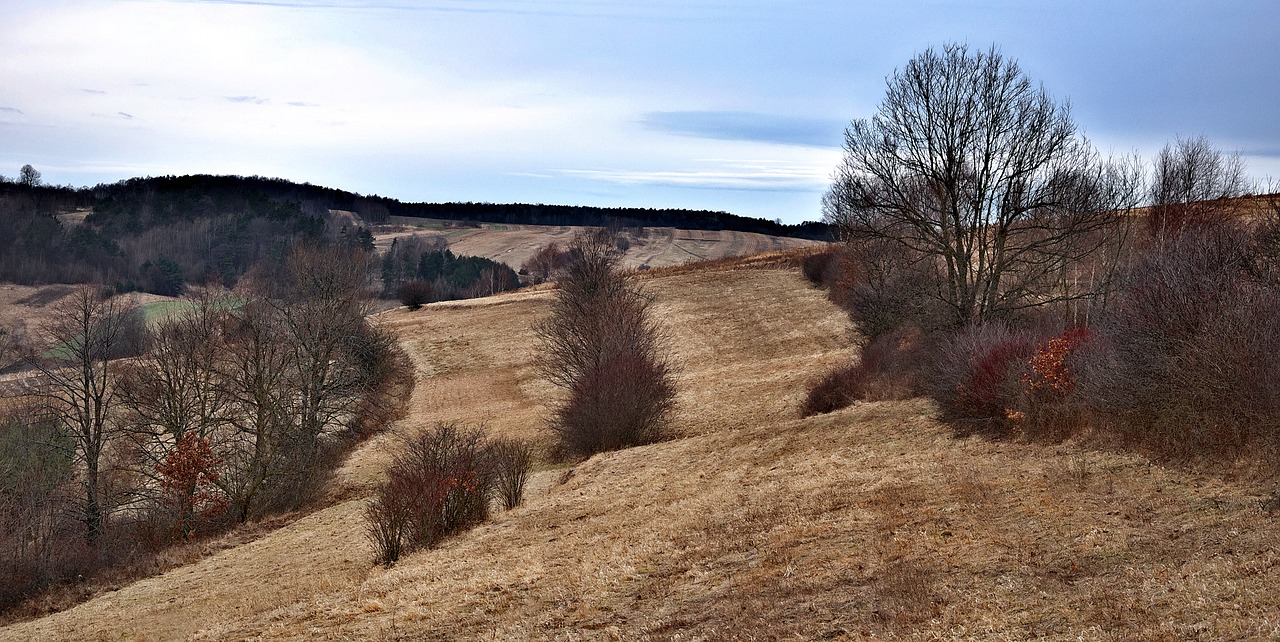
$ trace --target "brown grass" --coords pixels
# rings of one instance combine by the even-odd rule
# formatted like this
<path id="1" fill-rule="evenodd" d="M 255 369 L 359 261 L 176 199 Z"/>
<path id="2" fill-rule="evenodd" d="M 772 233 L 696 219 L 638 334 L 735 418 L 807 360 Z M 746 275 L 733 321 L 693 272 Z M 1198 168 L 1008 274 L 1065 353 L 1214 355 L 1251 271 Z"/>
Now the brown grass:
<path id="1" fill-rule="evenodd" d="M 1270 491 L 1256 482 L 1198 475 L 1152 465 L 1139 457 L 1081 448 L 959 439 L 932 419 L 935 408 L 923 400 L 864 403 L 826 415 L 796 420 L 806 381 L 853 356 L 846 318 L 791 268 L 719 268 L 646 276 L 658 316 L 674 332 L 681 390 L 675 440 L 594 457 L 570 469 L 535 473 L 524 505 L 388 569 L 375 568 L 358 519 L 364 500 L 349 501 L 304 518 L 271 535 L 41 620 L 0 629 L 1 639 L 555 639 L 948 639 L 1155 640 L 1271 638 L 1280 633 L 1280 530 L 1262 506 Z M 420 376 L 406 428 L 444 420 L 484 421 L 492 434 L 542 439 L 543 403 L 553 389 L 533 376 L 530 326 L 547 310 L 548 290 L 384 314 L 412 354 Z M 357 496 L 378 479 L 387 455 L 376 440 L 354 455 L 340 479 Z"/>
<path id="2" fill-rule="evenodd" d="M 455 254 L 480 256 L 504 263 L 517 270 L 540 248 L 550 243 L 557 243 L 561 248 L 568 247 L 576 233 L 587 228 L 575 226 L 551 226 L 480 224 L 476 227 L 439 227 L 442 222 L 393 217 L 391 225 L 375 226 L 375 244 L 382 249 L 388 248 L 393 239 L 414 234 L 444 236 Z M 642 266 L 654 268 L 715 259 L 753 255 L 766 252 L 819 245 L 816 241 L 734 231 L 685 230 L 667 227 L 647 227 L 640 236 L 623 231 L 631 247 L 623 255 L 622 266 L 630 268 Z M 411 227 L 415 223 L 433 224 L 437 227 Z"/>

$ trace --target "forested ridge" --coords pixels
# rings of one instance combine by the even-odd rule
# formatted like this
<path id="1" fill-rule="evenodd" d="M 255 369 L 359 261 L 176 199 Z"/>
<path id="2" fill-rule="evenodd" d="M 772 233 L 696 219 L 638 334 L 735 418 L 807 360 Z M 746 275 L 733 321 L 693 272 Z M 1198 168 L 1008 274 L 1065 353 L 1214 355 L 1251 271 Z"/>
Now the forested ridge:
<path id="1" fill-rule="evenodd" d="M 259 260 L 282 257 L 287 247 L 301 238 L 371 248 L 370 232 L 330 216 L 330 210 L 353 211 L 367 224 L 386 223 L 392 216 L 426 218 L 476 223 L 599 226 L 665 226 L 699 230 L 730 230 L 815 239 L 830 239 L 829 227 L 821 222 L 792 225 L 712 211 L 526 204 L 464 203 L 411 203 L 275 178 L 231 176 L 194 175 L 136 178 L 85 188 L 60 187 L 31 182 L 0 182 L 0 280 L 25 284 L 102 282 L 123 290 L 143 290 L 164 294 L 178 294 L 185 283 L 215 281 L 231 285 Z"/>

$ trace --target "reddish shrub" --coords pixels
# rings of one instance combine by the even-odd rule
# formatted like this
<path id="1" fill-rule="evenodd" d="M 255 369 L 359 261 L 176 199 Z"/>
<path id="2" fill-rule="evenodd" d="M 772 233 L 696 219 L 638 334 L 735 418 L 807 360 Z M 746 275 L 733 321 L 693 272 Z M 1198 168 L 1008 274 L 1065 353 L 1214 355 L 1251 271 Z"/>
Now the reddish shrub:
<path id="1" fill-rule="evenodd" d="M 192 432 L 185 432 L 164 459 L 156 467 L 164 503 L 176 512 L 179 531 L 183 538 L 194 537 L 197 519 L 215 516 L 223 512 L 229 505 L 229 500 L 216 485 L 220 478 L 217 468 L 222 462 L 214 453 L 207 440 Z"/>
<path id="2" fill-rule="evenodd" d="M 952 335 L 942 348 L 933 386 L 933 396 L 939 403 L 942 419 L 954 425 L 963 432 L 978 432 L 994 435 L 1007 434 L 1021 394 L 1021 378 L 1028 361 L 1036 351 L 1038 341 L 1033 333 L 1013 331 L 1001 324 L 986 324 L 966 328 Z"/>
<path id="3" fill-rule="evenodd" d="M 483 521 L 488 511 L 487 496 L 492 484 L 492 475 L 480 430 L 444 423 L 402 440 L 387 478 L 366 510 L 366 533 L 374 547 L 379 562 L 390 565 L 406 551 L 433 546 L 448 535 Z"/>
<path id="4" fill-rule="evenodd" d="M 1081 405 L 1074 395 L 1077 388 L 1078 374 L 1074 363 L 1081 348 L 1093 340 L 1097 334 L 1086 326 L 1066 330 L 1061 335 L 1045 340 L 1028 362 L 1021 376 L 1022 394 L 1015 419 L 1025 436 L 1059 440 L 1077 431 L 1085 424 Z"/>
<path id="5" fill-rule="evenodd" d="M 848 406 L 862 398 L 860 393 L 870 375 L 869 370 L 862 361 L 838 368 L 828 373 L 811 386 L 801 409 L 802 416 L 806 417 L 818 414 L 824 414 Z"/>
<path id="6" fill-rule="evenodd" d="M 576 257 L 560 280 L 551 316 L 536 328 L 539 341 L 539 370 L 554 384 L 567 390 L 567 398 L 554 410 L 549 429 L 557 439 L 557 455 L 586 457 L 599 452 L 660 441 L 674 405 L 676 392 L 672 369 L 664 345 L 667 336 L 650 314 L 651 299 L 617 270 L 619 257 L 614 240 L 604 233 L 586 233 L 576 236 L 570 253 Z"/>
<path id="7" fill-rule="evenodd" d="M 561 456 L 582 456 L 660 441 L 674 405 L 675 393 L 674 382 L 665 363 L 646 354 L 630 353 L 609 358 L 587 371 L 570 387 L 568 400 L 554 412 L 550 429 L 557 437 Z"/>
<path id="8" fill-rule="evenodd" d="M 1061 336 L 1050 339 L 1043 343 L 1028 363 L 1028 367 L 1022 378 L 1023 387 L 1029 395 L 1041 399 L 1062 400 L 1074 390 L 1076 382 L 1068 363 L 1071 354 L 1081 344 L 1093 337 L 1093 331 L 1086 327 L 1078 327 L 1066 330 Z"/>

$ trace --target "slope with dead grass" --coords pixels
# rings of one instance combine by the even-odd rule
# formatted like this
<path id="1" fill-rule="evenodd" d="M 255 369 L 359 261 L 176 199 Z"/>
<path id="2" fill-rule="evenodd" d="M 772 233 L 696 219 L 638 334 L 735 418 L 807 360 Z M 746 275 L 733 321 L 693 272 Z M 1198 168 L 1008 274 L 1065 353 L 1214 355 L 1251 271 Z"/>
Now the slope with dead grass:
<path id="1" fill-rule="evenodd" d="M 541 247 L 554 242 L 564 249 L 583 227 L 491 224 L 476 224 L 472 227 L 460 226 L 453 222 L 393 217 L 392 225 L 374 226 L 375 242 L 380 249 L 388 248 L 394 239 L 415 234 L 426 236 L 442 236 L 455 254 L 480 256 L 504 263 L 517 270 Z M 728 230 L 688 230 L 666 227 L 648 227 L 627 229 L 621 234 L 630 243 L 621 263 L 628 267 L 662 267 L 684 263 L 820 245 L 817 241 Z"/>
<path id="2" fill-rule="evenodd" d="M 718 639 L 955 639 L 1156 640 L 1268 638 L 1280 634 L 1280 535 L 1258 483 L 1200 476 L 1150 465 L 1136 456 L 1063 446 L 961 440 L 932 419 L 933 407 L 923 400 L 863 404 L 825 416 L 797 419 L 805 382 L 851 356 L 848 322 L 781 260 L 662 271 L 643 280 L 661 318 L 672 330 L 680 378 L 679 438 L 537 473 L 525 504 L 432 550 L 413 554 L 391 569 L 375 568 L 358 519 L 363 499 L 342 502 L 259 540 L 174 572 L 133 585 L 56 616 L 0 630 L 3 639 Z M 420 378 L 405 431 L 443 418 L 486 423 L 490 432 L 535 437 L 551 388 L 534 376 L 531 323 L 546 313 L 549 290 L 384 314 L 414 356 Z M 358 451 L 340 477 L 349 496 L 360 497 L 377 479 L 386 460 L 385 438 Z"/>

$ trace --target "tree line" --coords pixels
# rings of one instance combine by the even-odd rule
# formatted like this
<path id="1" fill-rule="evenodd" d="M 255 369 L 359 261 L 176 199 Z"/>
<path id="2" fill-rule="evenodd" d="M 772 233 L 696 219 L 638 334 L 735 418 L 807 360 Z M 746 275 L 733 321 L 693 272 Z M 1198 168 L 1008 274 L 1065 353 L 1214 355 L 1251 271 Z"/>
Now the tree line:
<path id="1" fill-rule="evenodd" d="M 1206 138 L 1176 139 L 1147 166 L 1135 157 L 1103 159 L 1079 131 L 1068 110 L 995 48 L 978 52 L 960 44 L 920 53 L 888 79 L 885 97 L 872 117 L 855 120 L 846 131 L 844 160 L 824 201 L 825 216 L 844 243 L 804 259 L 804 271 L 848 311 L 864 336 L 858 360 L 831 373 L 811 389 L 805 412 L 824 412 L 863 399 L 884 399 L 926 394 L 937 400 L 941 417 L 967 433 L 1054 439 L 1080 434 L 1104 435 L 1166 458 L 1231 458 L 1280 446 L 1280 392 L 1271 352 L 1280 342 L 1274 311 L 1280 303 L 1280 203 L 1246 178 L 1242 158 L 1221 152 Z"/>
<path id="2" fill-rule="evenodd" d="M 368 254 L 356 248 L 298 246 L 289 251 L 282 268 L 254 269 L 235 291 L 210 286 L 191 294 L 183 311 L 148 325 L 100 286 L 81 286 L 40 329 L 40 341 L 22 356 L 30 368 L 26 387 L 0 401 L 0 571 L 7 579 L 0 591 L 0 608 L 13 606 L 44 588 L 114 567 L 136 567 L 165 546 L 315 502 L 330 472 L 351 447 L 398 416 L 412 383 L 412 368 L 390 334 L 367 321 Z"/>
<path id="3" fill-rule="evenodd" d="M 141 290 L 163 294 L 178 294 L 186 283 L 201 284 L 215 281 L 232 286 L 250 267 L 267 258 L 281 259 L 294 238 L 325 239 L 371 250 L 370 230 L 330 216 L 330 210 L 354 211 L 367 226 L 385 223 L 392 215 L 475 223 L 595 226 L 670 226 L 688 229 L 729 230 L 829 240 L 829 226 L 823 222 L 792 225 L 720 212 L 673 209 L 611 208 L 533 204 L 457 203 L 403 203 L 393 199 L 270 178 L 202 175 L 136 178 L 84 188 L 43 184 L 40 172 L 28 164 L 14 181 L 0 177 L 0 279 L 23 284 L 104 282 L 122 291 Z"/>
<path id="4" fill-rule="evenodd" d="M 399 298 L 401 302 L 413 309 L 432 302 L 487 296 L 520 287 L 519 275 L 505 264 L 482 257 L 458 255 L 449 250 L 447 241 L 443 237 L 413 235 L 395 239 L 381 258 L 382 297 L 389 299 Z"/>

